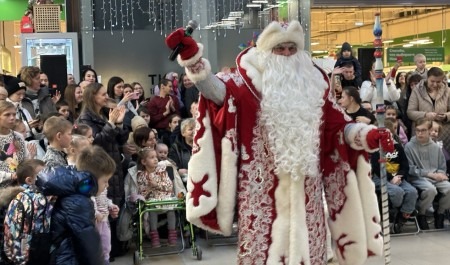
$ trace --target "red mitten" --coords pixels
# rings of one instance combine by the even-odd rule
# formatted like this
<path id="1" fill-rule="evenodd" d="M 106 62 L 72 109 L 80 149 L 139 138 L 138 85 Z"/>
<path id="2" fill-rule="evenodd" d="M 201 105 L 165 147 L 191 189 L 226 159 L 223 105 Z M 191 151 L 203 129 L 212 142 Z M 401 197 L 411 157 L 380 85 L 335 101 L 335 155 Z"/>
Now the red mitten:
<path id="1" fill-rule="evenodd" d="M 391 135 L 390 131 L 385 128 L 379 128 L 377 129 L 372 129 L 372 130 L 368 132 L 366 139 L 368 145 L 370 149 L 374 149 L 378 148 L 380 144 L 383 150 L 390 153 L 394 151 L 394 142 Z"/>
<path id="2" fill-rule="evenodd" d="M 197 44 L 195 40 L 191 39 L 193 38 L 185 35 L 185 29 L 183 28 L 179 28 L 168 36 L 167 36 L 165 41 L 167 46 L 172 50 L 176 48 L 178 44 L 182 44 L 183 45 L 179 54 L 182 60 L 184 61 L 189 59 L 196 55 L 199 49 Z"/>

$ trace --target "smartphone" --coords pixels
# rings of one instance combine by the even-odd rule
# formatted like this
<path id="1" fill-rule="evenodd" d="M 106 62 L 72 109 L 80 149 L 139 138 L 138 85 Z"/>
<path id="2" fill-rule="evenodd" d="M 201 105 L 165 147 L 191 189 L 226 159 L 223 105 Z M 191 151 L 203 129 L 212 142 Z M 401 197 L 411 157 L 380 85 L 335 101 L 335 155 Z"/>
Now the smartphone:
<path id="1" fill-rule="evenodd" d="M 139 92 L 135 91 L 137 92 L 132 92 L 133 94 L 131 98 L 131 99 L 135 100 L 139 99 L 140 95 L 139 96 Z"/>
<path id="2" fill-rule="evenodd" d="M 54 97 L 56 94 L 58 90 L 58 89 L 51 88 L 50 90 L 49 88 L 49 93 L 51 97 Z"/>
<path id="3" fill-rule="evenodd" d="M 396 57 L 397 62 L 399 62 L 399 63 L 403 61 L 403 57 L 404 56 L 400 55 Z"/>

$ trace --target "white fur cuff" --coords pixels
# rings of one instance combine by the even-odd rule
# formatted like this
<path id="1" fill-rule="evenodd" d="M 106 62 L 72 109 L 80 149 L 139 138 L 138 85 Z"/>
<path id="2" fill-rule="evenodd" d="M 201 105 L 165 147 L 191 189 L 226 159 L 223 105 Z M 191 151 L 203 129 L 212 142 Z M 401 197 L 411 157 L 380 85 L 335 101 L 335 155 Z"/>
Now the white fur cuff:
<path id="1" fill-rule="evenodd" d="M 190 80 L 194 83 L 205 80 L 211 72 L 211 66 L 208 60 L 204 58 L 201 58 L 201 62 L 203 65 L 203 69 L 202 69 L 195 73 L 192 72 L 189 67 L 185 67 L 185 70 L 186 74 Z"/>
<path id="2" fill-rule="evenodd" d="M 197 53 L 192 57 L 186 60 L 182 60 L 180 55 L 177 56 L 177 60 L 180 66 L 185 67 L 187 67 L 196 63 L 203 55 L 203 46 L 201 43 L 197 43 L 198 48 L 199 48 Z"/>
<path id="3" fill-rule="evenodd" d="M 358 150 L 364 150 L 367 152 L 372 153 L 378 150 L 378 148 L 372 149 L 368 146 L 367 139 L 367 133 L 373 129 L 377 129 L 378 128 L 372 125 L 368 125 L 361 123 L 352 123 L 345 126 L 345 137 L 346 141 L 353 149 Z"/>

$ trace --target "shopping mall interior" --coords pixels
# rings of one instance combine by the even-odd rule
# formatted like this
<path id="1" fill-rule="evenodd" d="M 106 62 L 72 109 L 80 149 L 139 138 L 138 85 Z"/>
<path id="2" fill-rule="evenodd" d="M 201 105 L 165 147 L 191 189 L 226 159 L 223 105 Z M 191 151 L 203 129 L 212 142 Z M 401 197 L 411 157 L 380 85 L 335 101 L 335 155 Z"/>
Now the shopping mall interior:
<path id="1" fill-rule="evenodd" d="M 386 73 L 401 56 L 403 63 L 399 70 L 407 71 L 416 68 L 412 57 L 419 52 L 427 56 L 427 67 L 437 66 L 443 69 L 447 75 L 450 71 L 450 4 L 449 0 L 281 0 L 60 0 L 48 1 L 26 0 L 0 0 L 0 73 L 17 75 L 22 66 L 44 66 L 47 59 L 58 58 L 54 62 L 68 73 L 74 75 L 76 82 L 80 81 L 80 68 L 88 65 L 97 71 L 99 82 L 106 83 L 111 77 L 119 75 L 124 79 L 140 82 L 148 94 L 164 74 L 171 71 L 182 73 L 183 69 L 175 62 L 167 60 L 171 51 L 164 45 L 164 40 L 174 29 L 187 26 L 192 19 L 198 24 L 193 34 L 195 40 L 205 45 L 204 56 L 210 60 L 212 71 L 217 72 L 225 66 L 232 68 L 236 66 L 235 58 L 244 48 L 254 45 L 259 34 L 271 21 L 289 22 L 294 19 L 301 21 L 305 35 L 305 47 L 326 71 L 330 72 L 343 43 L 349 42 L 356 57 L 369 57 L 364 64 L 372 62 L 374 37 L 373 30 L 375 17 L 378 13 L 381 19 L 383 47 L 383 61 Z M 450 240 L 450 222 L 446 220 L 444 229 L 421 232 L 413 218 L 405 223 L 405 233 L 393 236 L 384 250 L 391 255 L 370 258 L 366 264 L 424 265 L 447 264 L 450 259 L 448 248 Z M 192 253 L 192 249 L 182 246 L 176 249 L 168 249 L 169 255 L 147 257 L 136 264 L 206 264 L 225 265 L 236 264 L 236 238 L 213 237 L 201 236 L 197 240 L 203 251 L 202 261 Z M 113 265 L 132 264 L 135 252 L 130 250 L 126 256 L 117 258 Z M 336 257 L 329 264 L 338 265 Z M 33 19 L 30 27 L 31 13 Z"/>
<path id="2" fill-rule="evenodd" d="M 359 1 L 357 7 L 354 1 L 337 1 L 315 0 L 302 1 L 270 0 L 217 0 L 213 1 L 201 0 L 151 0 L 147 1 L 135 0 L 97 0 L 53 1 L 60 7 L 58 28 L 45 28 L 49 22 L 44 19 L 43 26 L 38 33 L 21 33 L 21 21 L 27 9 L 28 0 L 0 0 L 0 36 L 1 70 L 6 73 L 16 74 L 22 65 L 40 65 L 40 55 L 51 54 L 67 54 L 67 71 L 79 78 L 79 68 L 83 65 L 91 65 L 105 78 L 113 77 L 117 64 L 127 66 L 119 71 L 128 78 L 139 81 L 149 86 L 154 85 L 161 74 L 170 71 L 179 69 L 177 65 L 166 60 L 171 51 L 164 47 L 164 39 L 174 28 L 187 26 L 189 20 L 196 20 L 198 24 L 193 36 L 205 45 L 205 51 L 211 62 L 213 71 L 218 71 L 224 66 L 234 66 L 234 59 L 239 52 L 246 47 L 253 44 L 261 30 L 272 20 L 286 21 L 297 18 L 302 24 L 306 35 L 306 47 L 314 57 L 334 60 L 343 42 L 350 42 L 356 56 L 373 47 L 373 26 L 375 14 L 380 13 L 383 31 L 384 61 L 385 67 L 392 66 L 399 54 L 403 56 L 403 68 L 407 70 L 413 68 L 411 53 L 426 53 L 429 57 L 428 64 L 440 66 L 445 71 L 450 70 L 450 9 L 448 3 L 442 0 L 424 1 L 398 1 L 388 0 L 375 2 L 367 0 Z M 52 38 L 65 40 L 70 43 L 50 41 Z"/>

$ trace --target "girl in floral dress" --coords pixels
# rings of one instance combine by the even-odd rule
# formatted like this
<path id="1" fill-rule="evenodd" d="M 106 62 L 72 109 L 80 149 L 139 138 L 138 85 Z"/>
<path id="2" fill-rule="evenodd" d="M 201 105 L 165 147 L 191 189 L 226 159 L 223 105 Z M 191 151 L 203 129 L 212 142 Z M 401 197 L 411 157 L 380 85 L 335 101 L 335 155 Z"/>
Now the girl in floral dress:
<path id="1" fill-rule="evenodd" d="M 174 198 L 174 188 L 172 180 L 169 177 L 164 164 L 158 164 L 157 152 L 152 148 L 143 148 L 138 154 L 138 168 L 137 175 L 138 193 L 146 200 L 162 200 Z M 150 212 L 144 215 L 144 230 L 151 240 L 152 247 L 161 247 L 160 243 L 158 229 L 157 231 L 158 216 L 161 212 L 165 212 L 167 214 L 168 226 L 168 245 L 176 245 L 177 241 L 177 236 L 175 228 L 175 212 L 172 210 L 166 210 L 159 212 Z"/>

